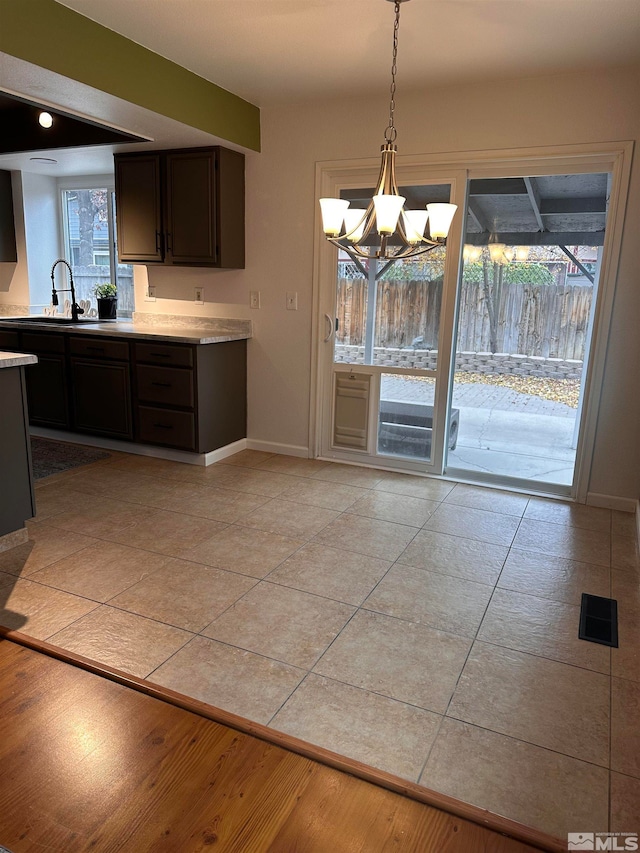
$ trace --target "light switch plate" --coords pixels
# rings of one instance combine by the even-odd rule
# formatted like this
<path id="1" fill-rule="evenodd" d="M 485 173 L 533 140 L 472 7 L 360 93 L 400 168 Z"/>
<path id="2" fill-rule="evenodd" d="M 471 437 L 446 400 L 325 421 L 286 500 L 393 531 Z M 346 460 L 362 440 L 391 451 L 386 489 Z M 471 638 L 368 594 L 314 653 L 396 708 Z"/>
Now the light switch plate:
<path id="1" fill-rule="evenodd" d="M 156 285 L 148 285 L 145 296 L 145 302 L 156 302 Z"/>
<path id="2" fill-rule="evenodd" d="M 204 304 L 204 287 L 200 286 L 194 288 L 194 298 L 195 304 L 202 305 Z"/>
<path id="3" fill-rule="evenodd" d="M 260 309 L 260 291 L 250 291 L 250 309 Z"/>
<path id="4" fill-rule="evenodd" d="M 286 310 L 298 310 L 297 297 L 298 297 L 297 292 L 286 292 Z"/>

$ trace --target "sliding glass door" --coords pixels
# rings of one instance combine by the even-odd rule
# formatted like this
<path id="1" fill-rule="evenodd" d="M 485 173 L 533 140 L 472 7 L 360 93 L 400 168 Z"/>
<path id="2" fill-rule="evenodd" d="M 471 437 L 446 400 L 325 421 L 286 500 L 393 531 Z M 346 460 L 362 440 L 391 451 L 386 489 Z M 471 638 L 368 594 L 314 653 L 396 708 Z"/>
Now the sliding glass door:
<path id="1" fill-rule="evenodd" d="M 458 290 L 458 312 L 452 406 L 459 423 L 458 445 L 448 450 L 447 473 L 468 478 L 528 485 L 533 488 L 568 493 L 573 483 L 582 404 L 604 242 L 611 175 L 605 173 L 582 173 L 473 180 L 469 184 L 467 227 L 462 270 Z"/>
<path id="2" fill-rule="evenodd" d="M 615 281 L 632 150 L 625 142 L 596 150 L 577 145 L 574 151 L 550 151 L 451 157 L 443 167 L 418 163 L 398 169 L 402 191 L 416 208 L 429 201 L 451 201 L 459 207 L 445 246 L 414 261 L 363 264 L 319 241 L 316 247 L 317 303 L 316 434 L 311 436 L 315 454 L 324 458 L 545 492 L 586 497 Z M 367 203 L 375 177 L 373 170 L 330 163 L 318 168 L 317 194 Z"/>

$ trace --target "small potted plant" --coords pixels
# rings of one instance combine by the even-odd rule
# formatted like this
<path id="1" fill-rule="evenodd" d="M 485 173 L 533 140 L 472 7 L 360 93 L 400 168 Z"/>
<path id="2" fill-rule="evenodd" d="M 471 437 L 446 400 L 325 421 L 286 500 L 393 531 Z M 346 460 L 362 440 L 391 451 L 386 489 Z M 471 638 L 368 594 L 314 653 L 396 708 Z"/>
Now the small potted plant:
<path id="1" fill-rule="evenodd" d="M 97 300 L 98 310 L 98 315 L 99 319 L 116 319 L 117 315 L 117 289 L 115 284 L 109 282 L 97 285 L 93 290 Z"/>

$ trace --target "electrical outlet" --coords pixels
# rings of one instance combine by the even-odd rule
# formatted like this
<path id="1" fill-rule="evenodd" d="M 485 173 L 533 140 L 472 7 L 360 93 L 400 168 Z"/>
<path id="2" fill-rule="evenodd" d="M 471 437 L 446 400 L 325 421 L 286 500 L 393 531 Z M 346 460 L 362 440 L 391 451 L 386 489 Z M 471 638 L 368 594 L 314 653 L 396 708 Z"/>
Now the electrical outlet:
<path id="1" fill-rule="evenodd" d="M 286 292 L 286 310 L 298 310 L 297 297 L 297 292 Z"/>
<path id="2" fill-rule="evenodd" d="M 194 290 L 195 297 L 194 300 L 196 304 L 200 305 L 204 305 L 204 288 L 200 286 L 201 287 L 195 287 Z"/>
<path id="3" fill-rule="evenodd" d="M 145 302 L 156 302 L 156 285 L 148 285 L 145 297 Z"/>
<path id="4" fill-rule="evenodd" d="M 260 309 L 260 291 L 250 291 L 250 309 Z"/>

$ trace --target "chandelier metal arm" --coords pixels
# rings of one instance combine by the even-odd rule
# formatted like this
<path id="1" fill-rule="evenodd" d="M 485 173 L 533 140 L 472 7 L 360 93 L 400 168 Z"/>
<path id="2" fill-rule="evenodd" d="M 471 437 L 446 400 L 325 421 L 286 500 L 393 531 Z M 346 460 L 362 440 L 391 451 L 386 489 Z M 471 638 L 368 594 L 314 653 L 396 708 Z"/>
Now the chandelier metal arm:
<path id="1" fill-rule="evenodd" d="M 359 258 L 369 260 L 373 259 L 393 261 L 409 257 L 413 257 L 424 254 L 434 249 L 445 245 L 445 241 L 433 241 L 426 238 L 422 240 L 422 244 L 410 245 L 404 248 L 399 248 L 399 251 L 393 255 L 386 255 L 382 253 L 382 245 L 379 249 L 373 245 L 370 252 L 364 251 L 359 245 L 347 242 L 344 235 L 339 237 L 327 237 L 327 241 L 349 254 L 352 259 Z"/>

